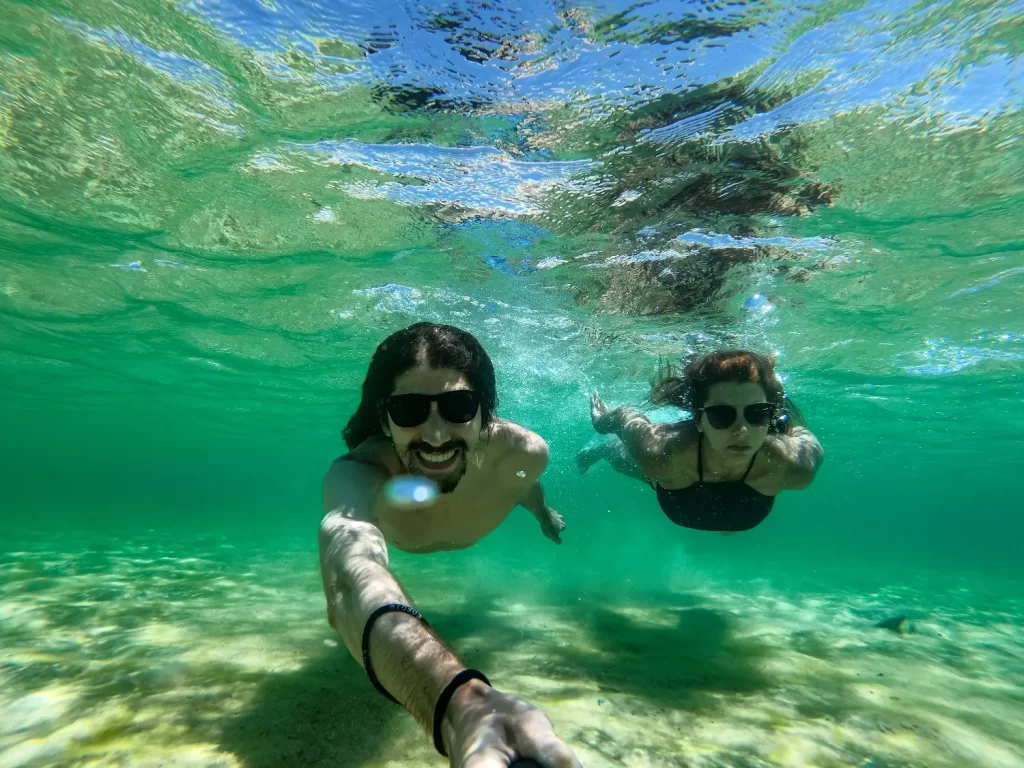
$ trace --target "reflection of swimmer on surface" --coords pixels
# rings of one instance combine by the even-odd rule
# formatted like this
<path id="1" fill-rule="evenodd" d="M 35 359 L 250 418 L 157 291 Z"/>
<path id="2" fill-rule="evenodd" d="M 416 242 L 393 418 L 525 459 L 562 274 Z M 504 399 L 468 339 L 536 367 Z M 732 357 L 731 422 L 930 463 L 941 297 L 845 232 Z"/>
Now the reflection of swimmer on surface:
<path id="1" fill-rule="evenodd" d="M 419 323 L 391 335 L 375 351 L 364 381 L 360 405 L 343 432 L 350 453 L 334 462 L 323 481 L 324 517 L 320 529 L 320 560 L 329 621 L 380 692 L 400 703 L 433 734 L 435 747 L 455 765 L 504 768 L 517 758 L 534 758 L 544 768 L 579 768 L 572 751 L 556 737 L 548 720 L 539 710 L 516 697 L 495 691 L 480 672 L 468 669 L 427 626 L 390 572 L 387 543 L 415 553 L 468 547 L 495 529 L 518 503 L 538 517 L 547 535 L 557 541 L 564 523 L 546 504 L 538 479 L 549 460 L 547 445 L 540 437 L 519 425 L 496 418 L 497 399 L 493 364 L 474 336 L 451 326 Z"/>
<path id="2" fill-rule="evenodd" d="M 812 481 L 823 458 L 822 448 L 784 392 L 771 358 L 745 350 L 715 352 L 688 364 L 679 376 L 670 366 L 653 388 L 650 400 L 656 405 L 672 405 L 689 411 L 695 418 L 668 424 L 653 423 L 637 410 L 621 407 L 610 410 L 595 392 L 591 397 L 592 421 L 597 433 L 617 435 L 618 439 L 584 448 L 576 458 L 581 473 L 603 458 L 622 474 L 651 483 L 665 516 L 678 525 L 701 530 L 736 532 L 751 529 L 766 519 L 780 490 L 806 488 Z"/>

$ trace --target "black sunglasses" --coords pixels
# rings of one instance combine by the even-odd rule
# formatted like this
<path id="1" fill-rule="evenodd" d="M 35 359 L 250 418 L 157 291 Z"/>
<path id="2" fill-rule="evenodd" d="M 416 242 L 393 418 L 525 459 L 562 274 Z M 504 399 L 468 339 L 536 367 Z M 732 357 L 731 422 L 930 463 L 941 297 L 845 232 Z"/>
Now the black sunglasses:
<path id="1" fill-rule="evenodd" d="M 432 402 L 437 402 L 440 417 L 449 423 L 462 424 L 471 421 L 477 414 L 480 404 L 480 398 L 477 392 L 470 390 L 453 390 L 436 395 L 414 394 L 395 395 L 388 398 L 386 402 L 387 412 L 394 424 L 403 428 L 414 428 L 426 422 L 429 417 Z"/>
<path id="2" fill-rule="evenodd" d="M 707 406 L 701 409 L 707 417 L 708 422 L 714 429 L 727 429 L 734 424 L 738 416 L 738 409 L 731 405 L 720 404 Z M 743 414 L 747 423 L 753 426 L 759 427 L 767 425 L 775 411 L 775 406 L 770 403 L 755 403 L 743 407 Z"/>

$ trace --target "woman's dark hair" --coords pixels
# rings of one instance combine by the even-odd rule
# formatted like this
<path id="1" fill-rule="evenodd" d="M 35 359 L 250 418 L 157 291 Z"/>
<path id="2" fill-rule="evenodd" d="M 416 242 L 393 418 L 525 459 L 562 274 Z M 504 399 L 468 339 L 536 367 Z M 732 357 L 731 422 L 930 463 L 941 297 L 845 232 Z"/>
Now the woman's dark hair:
<path id="1" fill-rule="evenodd" d="M 486 427 L 494 418 L 498 404 L 494 370 L 491 360 L 477 339 L 469 333 L 453 326 L 424 322 L 420 322 L 398 331 L 385 339 L 374 351 L 363 385 L 360 404 L 344 428 L 343 438 L 350 451 L 372 436 L 383 435 L 384 403 L 393 391 L 396 379 L 404 373 L 419 365 L 456 370 L 465 375 L 474 391 L 479 394 L 482 426 Z"/>
<path id="2" fill-rule="evenodd" d="M 652 405 L 672 405 L 688 411 L 696 420 L 700 410 L 708 399 L 711 387 L 716 384 L 726 382 L 759 384 L 765 390 L 767 401 L 774 405 L 778 414 L 789 418 L 781 421 L 781 426 L 773 425 L 772 431 L 787 431 L 789 424 L 805 425 L 804 419 L 796 407 L 785 394 L 782 382 L 776 374 L 772 357 L 745 350 L 717 351 L 691 361 L 682 369 L 669 363 L 661 368 L 657 379 L 653 384 L 649 400 Z"/>

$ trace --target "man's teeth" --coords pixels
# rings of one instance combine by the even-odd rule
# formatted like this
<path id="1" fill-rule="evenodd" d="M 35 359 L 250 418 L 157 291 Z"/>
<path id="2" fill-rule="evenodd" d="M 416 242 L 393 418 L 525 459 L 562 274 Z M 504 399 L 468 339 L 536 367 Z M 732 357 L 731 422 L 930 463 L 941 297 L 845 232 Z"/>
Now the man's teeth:
<path id="1" fill-rule="evenodd" d="M 443 463 L 451 459 L 456 453 L 457 449 L 452 449 L 442 452 L 427 452 L 422 450 L 418 452 L 421 458 L 430 463 Z"/>

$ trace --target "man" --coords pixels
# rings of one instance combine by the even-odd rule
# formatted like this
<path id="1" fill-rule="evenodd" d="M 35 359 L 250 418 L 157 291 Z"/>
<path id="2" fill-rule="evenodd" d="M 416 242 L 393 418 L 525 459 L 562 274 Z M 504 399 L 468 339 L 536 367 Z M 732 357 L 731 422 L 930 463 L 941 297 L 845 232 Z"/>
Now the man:
<path id="1" fill-rule="evenodd" d="M 504 768 L 518 759 L 533 759 L 546 768 L 580 768 L 572 750 L 556 737 L 546 717 L 528 703 L 492 688 L 482 673 L 467 669 L 427 626 L 388 569 L 387 543 L 413 553 L 466 548 L 495 529 L 518 503 L 530 510 L 555 542 L 564 525 L 560 516 L 546 505 L 538 479 L 548 462 L 547 444 L 535 433 L 496 417 L 497 398 L 493 365 L 475 337 L 451 326 L 419 322 L 388 337 L 374 352 L 363 384 L 361 402 L 343 432 L 350 453 L 332 463 L 323 484 L 324 517 L 320 529 L 320 561 L 329 620 L 355 658 L 361 659 L 372 684 L 383 694 L 398 701 L 433 734 L 435 747 L 458 768 Z M 411 474 L 425 481 L 413 496 L 396 492 L 388 480 Z"/>

